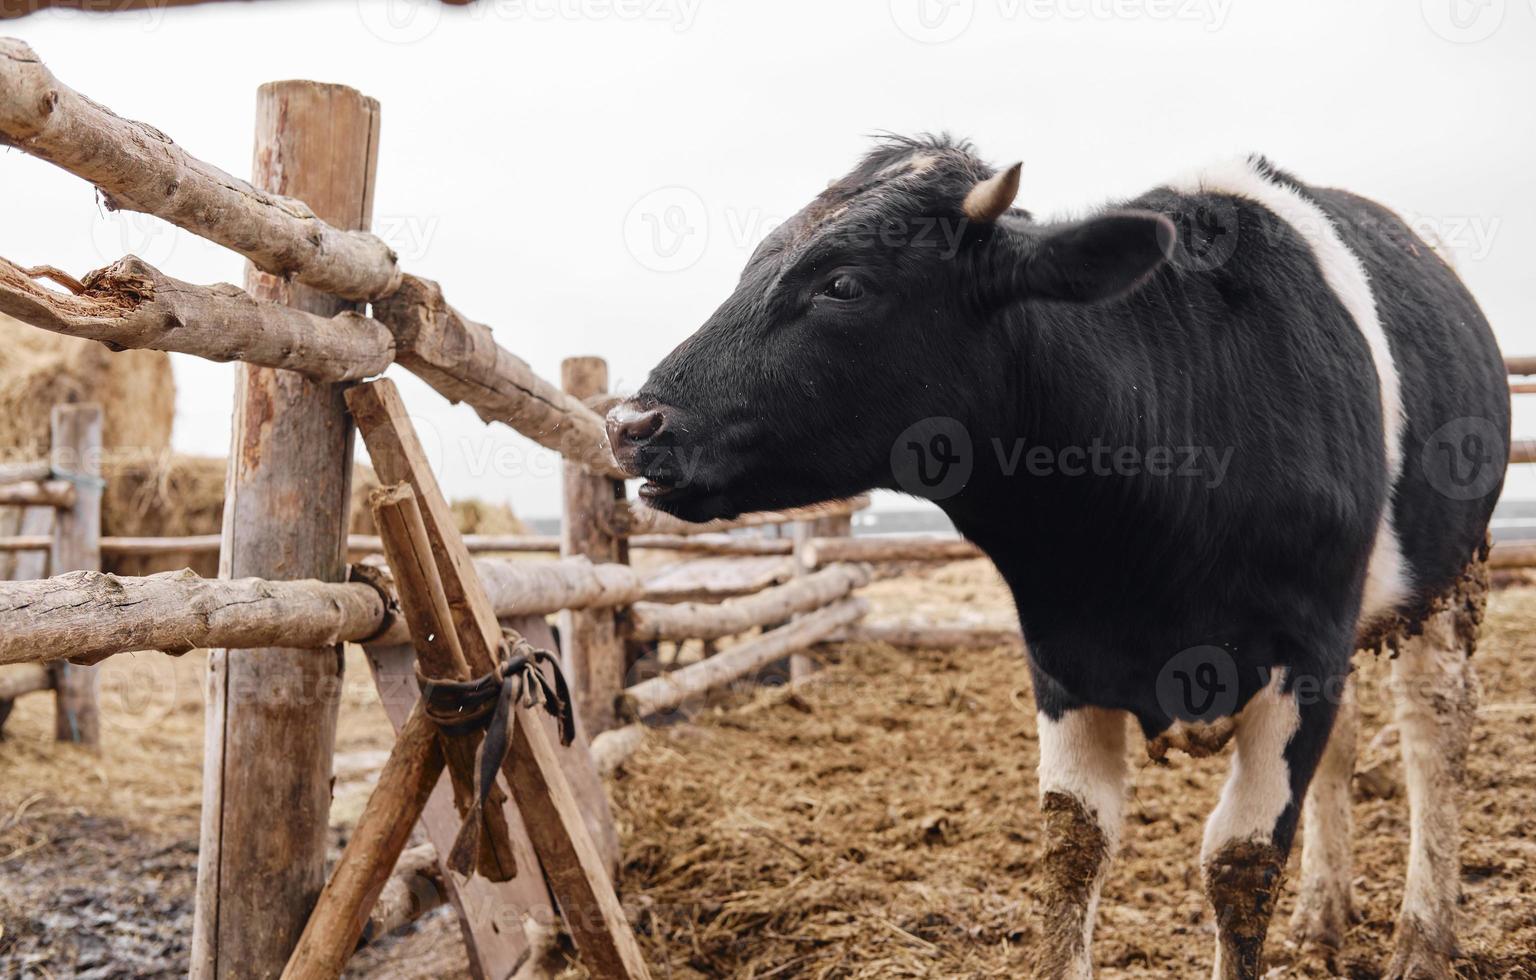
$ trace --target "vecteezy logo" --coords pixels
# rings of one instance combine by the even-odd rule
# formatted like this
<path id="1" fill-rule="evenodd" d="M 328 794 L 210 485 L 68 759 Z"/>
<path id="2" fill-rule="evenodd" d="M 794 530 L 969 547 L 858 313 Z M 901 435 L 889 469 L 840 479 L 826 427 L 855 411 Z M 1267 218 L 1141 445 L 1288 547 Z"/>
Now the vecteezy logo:
<path id="1" fill-rule="evenodd" d="M 1156 689 L 1159 705 L 1168 717 L 1183 722 L 1209 722 L 1233 713 L 1238 705 L 1239 681 L 1236 663 L 1226 649 L 1212 645 L 1201 645 L 1181 651 L 1165 664 L 1157 679 Z"/>
<path id="2" fill-rule="evenodd" d="M 1188 271 L 1205 272 L 1220 267 L 1233 255 L 1238 245 L 1239 224 L 1237 207 L 1225 201 L 1198 204 L 1191 210 L 1172 213 L 1168 216 L 1175 226 L 1176 236 L 1170 259 L 1171 264 Z"/>
<path id="3" fill-rule="evenodd" d="M 130 211 L 116 211 L 93 219 L 91 225 L 91 237 L 93 245 L 103 263 L 113 263 L 127 255 L 134 255 L 155 266 L 163 266 L 174 252 L 178 234 L 176 227 L 160 219 L 143 213 Z"/>
<path id="4" fill-rule="evenodd" d="M 678 272 L 693 266 L 704 254 L 708 238 L 708 213 L 702 198 L 690 188 L 670 185 L 651 191 L 635 203 L 626 215 L 623 224 L 623 235 L 627 250 L 645 268 L 660 272 Z"/>
<path id="5" fill-rule="evenodd" d="M 931 500 L 942 500 L 953 496 L 966 486 L 973 470 L 974 454 L 969 433 L 958 420 L 947 417 L 930 417 L 911 425 L 897 437 L 890 450 L 890 465 L 897 486 L 908 493 Z"/>
<path id="6" fill-rule="evenodd" d="M 1501 27 L 1505 13 L 1506 0 L 1421 0 L 1421 10 L 1425 22 L 1436 35 L 1454 43 L 1474 43 L 1487 39 Z"/>
<path id="7" fill-rule="evenodd" d="M 407 44 L 421 41 L 434 32 L 442 16 L 440 0 L 357 0 L 358 16 L 367 30 L 381 40 L 395 44 Z"/>
<path id="8" fill-rule="evenodd" d="M 1421 452 L 1420 463 L 1427 481 L 1442 495 L 1455 500 L 1470 500 L 1483 497 L 1492 492 L 1501 484 L 1505 469 L 1506 453 L 1504 434 L 1497 425 L 1484 417 L 1463 417 L 1448 422 L 1430 435 Z"/>
<path id="9" fill-rule="evenodd" d="M 953 40 L 968 29 L 975 11 L 975 0 L 890 0 L 889 7 L 892 20 L 900 31 L 913 40 L 927 44 L 940 44 Z"/>

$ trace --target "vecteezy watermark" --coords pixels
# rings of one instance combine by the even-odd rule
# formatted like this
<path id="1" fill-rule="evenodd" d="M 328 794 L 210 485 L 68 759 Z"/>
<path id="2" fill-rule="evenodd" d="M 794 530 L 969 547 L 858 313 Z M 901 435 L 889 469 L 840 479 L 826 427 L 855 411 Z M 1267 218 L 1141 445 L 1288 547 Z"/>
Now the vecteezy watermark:
<path id="1" fill-rule="evenodd" d="M 896 485 L 912 495 L 936 501 L 947 499 L 960 492 L 969 482 L 976 461 L 969 432 L 961 422 L 951 417 L 931 417 L 920 420 L 904 430 L 893 443 L 890 452 L 890 466 Z"/>
<path id="2" fill-rule="evenodd" d="M 133 211 L 112 211 L 92 218 L 90 232 L 92 244 L 103 264 L 113 263 L 128 255 L 135 255 L 151 265 L 161 267 L 171 258 L 177 243 L 178 229 L 159 218 Z"/>
<path id="3" fill-rule="evenodd" d="M 1461 417 L 1442 425 L 1426 441 L 1420 454 L 1419 462 L 1426 479 L 1436 491 L 1452 500 L 1470 500 L 1484 497 L 1498 489 L 1504 476 L 1507 449 L 1505 433 L 1489 419 L 1478 417 Z"/>
<path id="4" fill-rule="evenodd" d="M 992 6 L 998 19 L 1010 23 L 1020 21 L 1174 21 L 1201 24 L 1207 31 L 1218 31 L 1224 27 L 1236 0 L 983 0 Z M 912 40 L 927 44 L 940 44 L 955 40 L 971 28 L 976 16 L 978 0 L 889 0 L 889 13 L 897 29 Z"/>
<path id="5" fill-rule="evenodd" d="M 426 257 L 437 234 L 439 223 L 438 216 L 405 215 L 381 215 L 374 220 L 374 232 L 394 250 L 398 259 L 407 263 L 420 261 Z"/>
<path id="6" fill-rule="evenodd" d="M 1453 43 L 1468 44 L 1485 40 L 1493 35 L 1503 23 L 1506 10 L 1506 0 L 1421 0 L 1421 12 L 1426 25 L 1438 36 Z"/>
<path id="7" fill-rule="evenodd" d="M 466 8 L 462 15 L 474 20 L 529 21 L 609 21 L 662 23 L 679 32 L 689 30 L 695 21 L 703 0 L 483 0 Z M 422 41 L 436 31 L 444 16 L 441 0 L 357 0 L 358 17 L 371 34 L 389 43 L 406 44 Z"/>
<path id="8" fill-rule="evenodd" d="M 1169 260 L 1172 265 L 1189 272 L 1209 272 L 1225 264 L 1236 251 L 1239 240 L 1239 212 L 1234 198 L 1212 198 L 1194 202 L 1187 208 L 1167 215 L 1175 228 L 1175 237 Z"/>
<path id="9" fill-rule="evenodd" d="M 1200 645 L 1183 650 L 1170 658 L 1159 673 L 1156 683 L 1156 694 L 1159 705 L 1165 714 L 1176 721 L 1206 723 L 1232 714 L 1237 708 L 1240 695 L 1239 671 L 1235 660 L 1226 649 L 1214 645 Z"/>
<path id="10" fill-rule="evenodd" d="M 1052 445 L 1032 444 L 1027 438 L 985 438 L 980 452 L 965 425 L 954 418 L 940 416 L 922 419 L 903 430 L 890 446 L 889 463 L 896 488 L 929 500 L 944 500 L 962 491 L 982 465 L 1004 478 L 1030 477 L 1169 478 L 1198 480 L 1208 490 L 1223 484 L 1236 450 L 1208 445 L 1117 445 L 1095 437 L 1085 444 Z"/>
<path id="11" fill-rule="evenodd" d="M 638 199 L 623 218 L 622 233 L 626 249 L 644 268 L 659 272 L 681 272 L 696 264 L 704 254 L 709 240 L 710 223 L 708 210 L 702 198 L 690 188 L 675 185 L 655 189 Z"/>
<path id="12" fill-rule="evenodd" d="M 139 22 L 146 33 L 157 30 L 164 21 L 166 7 L 176 5 L 175 0 L 79 0 L 76 4 L 45 7 L 37 16 L 49 16 L 64 18 L 80 15 L 110 15 L 114 23 L 126 23 Z"/>

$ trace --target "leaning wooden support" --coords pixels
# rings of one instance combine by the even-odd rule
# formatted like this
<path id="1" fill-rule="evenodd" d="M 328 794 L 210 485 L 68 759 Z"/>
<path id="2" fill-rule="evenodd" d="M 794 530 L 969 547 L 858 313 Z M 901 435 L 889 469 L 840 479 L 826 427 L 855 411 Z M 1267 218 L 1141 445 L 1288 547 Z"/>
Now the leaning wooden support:
<path id="1" fill-rule="evenodd" d="M 114 349 L 148 349 L 185 353 L 220 362 L 236 361 L 294 371 L 316 381 L 350 381 L 382 373 L 393 360 L 393 337 L 384 326 L 356 311 L 344 310 L 329 318 L 278 303 L 259 301 L 233 285 L 196 286 L 170 277 L 132 255 L 83 277 L 84 291 L 76 295 L 45 288 L 12 263 L 0 258 L 0 311 L 41 329 L 102 343 Z"/>
<path id="2" fill-rule="evenodd" d="M 728 599 L 719 603 L 635 603 L 627 613 L 628 633 L 634 640 L 651 640 L 713 639 L 788 620 L 794 615 L 818 609 L 869 583 L 873 575 L 866 565 L 834 565 L 789 582 L 749 596 Z"/>
<path id="3" fill-rule="evenodd" d="M 416 651 L 421 676 L 430 680 L 462 682 L 473 678 L 460 645 L 429 540 L 413 490 L 405 483 L 374 490 L 370 503 L 386 549 L 402 615 Z M 482 877 L 498 882 L 507 881 L 516 874 L 516 861 L 501 805 L 504 799 L 499 788 L 493 788 L 478 831 L 479 841 L 475 866 Z M 462 817 L 469 810 L 475 787 L 475 757 L 482 740 L 481 733 L 443 734 L 443 751 L 453 782 L 456 804 Z"/>
<path id="4" fill-rule="evenodd" d="M 594 808 L 608 812 L 600 783 L 583 793 L 582 782 L 598 778 L 580 733 L 571 745 L 559 750 L 551 739 L 552 718 L 519 702 L 515 704 L 516 723 L 511 749 L 502 767 L 548 880 L 581 955 L 594 975 L 609 978 L 644 978 L 650 976 L 591 831 Z M 375 469 L 386 482 L 409 482 L 416 492 L 462 647 L 473 672 L 488 672 L 503 641 L 501 627 L 476 576 L 393 382 L 380 380 L 355 387 L 347 398 L 366 441 Z M 601 825 L 611 832 L 611 815 Z"/>
<path id="5" fill-rule="evenodd" d="M 149 213 L 245 255 L 262 271 L 353 300 L 369 300 L 394 291 L 400 275 L 392 249 L 378 237 L 364 231 L 344 230 L 318 217 L 304 201 L 264 190 L 189 155 L 156 128 L 121 117 L 58 81 L 27 44 L 15 38 L 0 38 L 0 141 L 50 162 L 95 184 L 109 209 Z"/>
<path id="6" fill-rule="evenodd" d="M 400 732 L 379 780 L 353 830 L 348 843 L 319 896 L 297 944 L 281 973 L 283 980 L 330 980 L 340 976 L 367 924 L 369 912 L 389 880 L 399 856 L 445 764 L 436 727 L 418 706 Z"/>
<path id="7" fill-rule="evenodd" d="M 396 339 L 398 361 L 450 400 L 469 404 L 484 421 L 505 423 L 529 438 L 593 472 L 622 479 L 625 475 L 612 458 L 602 418 L 579 400 L 535 374 L 525 361 L 498 345 L 489 328 L 466 318 L 446 302 L 437 283 L 407 275 L 396 292 L 374 304 L 373 315 L 391 329 Z"/>
<path id="8" fill-rule="evenodd" d="M 801 549 L 801 560 L 809 567 L 817 567 L 837 562 L 887 562 L 953 561 L 982 557 L 982 552 L 966 539 L 903 535 L 883 537 L 835 537 L 810 539 Z"/>
<path id="9" fill-rule="evenodd" d="M 838 629 L 858 620 L 867 610 L 867 602 L 861 598 L 849 597 L 691 665 L 637 684 L 627 689 L 621 699 L 619 713 L 624 719 L 637 720 L 656 713 L 677 708 L 689 699 L 723 686 L 796 651 L 817 642 Z"/>

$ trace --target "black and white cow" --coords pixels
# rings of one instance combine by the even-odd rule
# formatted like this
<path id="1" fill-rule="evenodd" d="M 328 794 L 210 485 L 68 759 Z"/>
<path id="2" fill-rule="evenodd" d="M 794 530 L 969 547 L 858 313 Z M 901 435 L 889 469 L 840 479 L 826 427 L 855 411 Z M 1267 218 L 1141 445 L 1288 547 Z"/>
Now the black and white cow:
<path id="1" fill-rule="evenodd" d="M 1390 635 L 1413 832 L 1391 976 L 1449 976 L 1458 881 L 1455 787 L 1473 707 L 1467 659 L 1475 644 L 1487 526 L 1506 468 L 1509 413 L 1505 368 L 1485 317 L 1452 270 L 1394 214 L 1361 196 L 1305 184 L 1258 157 L 1217 165 L 1080 220 L 1043 223 L 1013 206 L 1019 167 L 994 174 L 962 142 L 928 138 L 887 140 L 763 243 L 718 311 L 654 370 L 638 395 L 609 414 L 614 451 L 654 506 L 692 521 L 842 497 L 878 487 L 928 493 L 995 562 L 1014 594 L 1028 648 L 1039 717 L 1040 787 L 1046 819 L 1044 946 L 1031 960 L 1043 977 L 1088 977 L 1097 892 L 1118 841 L 1128 772 L 1125 717 L 1137 719 L 1152 751 L 1212 752 L 1235 733 L 1230 778 L 1207 826 L 1201 860 L 1218 927 L 1216 976 L 1253 978 L 1304 798 L 1309 809 L 1295 928 L 1303 940 L 1337 946 L 1350 916 L 1349 781 L 1355 748 L 1350 658 L 1365 638 Z"/>

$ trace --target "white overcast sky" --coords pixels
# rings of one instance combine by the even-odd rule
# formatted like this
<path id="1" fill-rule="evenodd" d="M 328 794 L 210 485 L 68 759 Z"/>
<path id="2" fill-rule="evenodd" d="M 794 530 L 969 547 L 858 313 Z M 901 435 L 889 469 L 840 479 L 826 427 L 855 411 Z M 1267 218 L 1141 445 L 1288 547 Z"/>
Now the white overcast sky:
<path id="1" fill-rule="evenodd" d="M 383 123 L 374 223 L 411 271 L 441 281 L 450 300 L 552 380 L 564 355 L 606 355 L 617 391 L 637 388 L 649 367 L 698 326 L 728 290 L 755 242 L 853 162 L 873 131 L 948 131 L 967 136 L 994 162 L 1026 161 L 1021 204 L 1043 214 L 1082 209 L 1225 155 L 1258 149 L 1308 180 L 1351 188 L 1385 202 L 1447 242 L 1509 353 L 1536 353 L 1531 269 L 1536 260 L 1536 0 L 776 0 L 487 0 L 466 9 L 398 0 L 263 0 L 101 16 L 49 10 L 0 27 L 28 41 L 62 80 L 121 114 L 156 125 L 193 153 L 241 176 L 249 173 L 254 89 L 265 80 L 301 77 L 349 84 L 382 101 Z M 49 263 L 81 274 L 132 251 L 187 281 L 242 281 L 242 258 L 148 218 L 105 213 L 86 183 L 11 150 L 0 154 L 0 254 L 21 264 Z M 437 455 L 448 492 L 507 501 L 527 516 L 558 513 L 560 484 L 554 458 L 393 370 Z M 177 449 L 219 455 L 227 450 L 233 368 L 177 356 Z M 1516 432 L 1536 436 L 1536 409 L 1517 412 Z M 1511 491 L 1536 496 L 1536 477 L 1521 477 Z"/>

